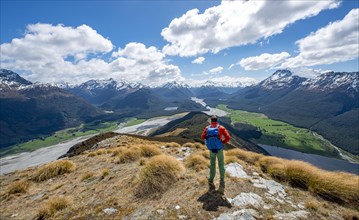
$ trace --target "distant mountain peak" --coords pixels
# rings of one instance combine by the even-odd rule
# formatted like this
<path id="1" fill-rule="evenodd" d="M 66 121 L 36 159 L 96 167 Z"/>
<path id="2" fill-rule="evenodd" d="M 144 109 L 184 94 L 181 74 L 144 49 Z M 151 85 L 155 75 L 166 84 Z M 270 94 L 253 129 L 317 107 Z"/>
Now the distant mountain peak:
<path id="1" fill-rule="evenodd" d="M 190 86 L 182 82 L 178 82 L 174 81 L 172 82 L 168 82 L 166 83 L 161 87 L 169 89 L 186 88 L 190 88 L 188 87 Z"/>
<path id="2" fill-rule="evenodd" d="M 278 70 L 266 79 L 260 82 L 258 85 L 266 89 L 272 90 L 281 89 L 292 87 L 297 85 L 302 82 L 306 80 L 306 78 L 295 75 L 289 70 Z"/>
<path id="3" fill-rule="evenodd" d="M 0 83 L 2 86 L 15 87 L 21 86 L 30 85 L 33 83 L 23 78 L 16 73 L 10 70 L 2 69 L 0 69 Z"/>

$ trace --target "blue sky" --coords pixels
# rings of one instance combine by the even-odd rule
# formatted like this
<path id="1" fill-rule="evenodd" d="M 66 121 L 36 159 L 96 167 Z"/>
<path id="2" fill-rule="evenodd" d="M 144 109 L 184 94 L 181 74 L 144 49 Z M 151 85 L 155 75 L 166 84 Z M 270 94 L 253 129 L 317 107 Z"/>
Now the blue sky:
<path id="1" fill-rule="evenodd" d="M 260 80 L 268 76 L 278 68 L 291 68 L 297 71 L 317 73 L 313 70 L 358 71 L 358 28 L 358 1 L 331 1 L 308 1 L 301 5 L 289 2 L 274 6 L 279 1 L 259 1 L 255 4 L 249 4 L 239 1 L 235 4 L 227 1 L 225 5 L 222 1 L 1 1 L 1 67 L 15 70 L 30 80 L 47 82 L 56 81 L 71 81 L 77 83 L 94 78 L 106 78 L 125 79 L 129 81 L 138 81 L 149 84 L 163 83 L 167 81 L 201 82 L 206 79 L 222 81 L 241 81 L 250 83 L 254 80 Z M 204 62 L 192 63 L 197 57 L 204 57 Z M 250 15 L 249 11 L 258 11 Z M 162 31 L 167 28 L 167 32 Z"/>

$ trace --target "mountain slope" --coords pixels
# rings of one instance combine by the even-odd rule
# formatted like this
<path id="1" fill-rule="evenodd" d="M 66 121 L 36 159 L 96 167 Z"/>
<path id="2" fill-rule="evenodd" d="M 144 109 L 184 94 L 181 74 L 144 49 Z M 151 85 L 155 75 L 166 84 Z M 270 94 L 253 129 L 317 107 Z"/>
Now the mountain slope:
<path id="1" fill-rule="evenodd" d="M 314 79 L 307 79 L 293 75 L 290 71 L 284 70 L 279 70 L 270 77 L 264 80 L 257 85 L 250 87 L 238 92 L 225 103 L 231 108 L 264 113 L 272 118 L 288 122 L 297 126 L 304 127 L 312 129 L 340 147 L 354 154 L 359 154 L 359 139 L 351 130 L 358 131 L 359 127 L 359 121 L 354 112 L 352 117 L 346 117 L 345 113 L 353 111 L 357 112 L 359 105 L 359 95 L 357 86 L 359 79 L 359 72 L 345 73 L 325 73 L 320 75 Z M 353 120 L 352 122 L 347 120 Z"/>
<path id="2" fill-rule="evenodd" d="M 327 193 L 326 200 L 319 196 L 325 197 L 328 188 L 323 185 L 322 190 L 310 192 L 292 187 L 289 182 L 271 179 L 274 171 L 262 170 L 256 163 L 243 156 L 249 153 L 244 151 L 226 151 L 226 184 L 223 196 L 218 190 L 208 191 L 207 179 L 209 171 L 208 151 L 202 145 L 186 144 L 182 146 L 171 143 L 164 143 L 123 135 L 119 135 L 98 143 L 93 149 L 76 156 L 41 166 L 0 176 L 0 202 L 5 205 L 0 206 L 0 218 L 5 219 L 120 219 L 215 219 L 219 220 L 238 219 L 343 219 L 355 219 L 359 215 L 355 208 L 359 201 L 355 199 L 359 192 L 349 188 L 350 198 L 345 198 L 343 193 L 330 198 L 338 202 L 344 198 L 342 206 L 331 200 Z M 350 183 L 359 177 L 348 174 L 329 172 L 325 175 L 336 186 L 342 182 Z M 281 161 L 279 158 L 265 157 L 254 153 L 253 157 L 260 161 Z M 302 173 L 307 174 L 314 168 L 304 163 L 299 163 Z M 326 182 L 319 178 L 323 171 L 315 170 L 318 185 Z M 282 162 L 292 166 L 299 162 L 283 160 Z M 218 189 L 218 176 L 214 181 Z M 50 172 L 53 170 L 60 170 L 63 172 Z M 307 179 L 302 176 L 297 176 L 297 180 L 302 178 Z M 147 183 L 150 187 L 143 191 Z M 277 166 L 278 172 L 283 166 Z M 270 166 L 261 163 L 265 168 Z M 199 157 L 201 164 L 196 162 Z"/>
<path id="3" fill-rule="evenodd" d="M 34 84 L 30 83 L 16 74 L 16 76 L 12 77 L 15 73 L 11 72 L 11 77 L 17 81 L 7 81 L 13 86 L 0 90 L 0 148 L 1 148 L 41 136 L 50 134 L 55 131 L 68 127 L 79 125 L 80 123 L 100 114 L 98 110 L 84 100 L 60 88 L 42 84 Z M 9 74 L 5 71 L 1 71 L 6 75 L 1 77 L 3 81 Z"/>

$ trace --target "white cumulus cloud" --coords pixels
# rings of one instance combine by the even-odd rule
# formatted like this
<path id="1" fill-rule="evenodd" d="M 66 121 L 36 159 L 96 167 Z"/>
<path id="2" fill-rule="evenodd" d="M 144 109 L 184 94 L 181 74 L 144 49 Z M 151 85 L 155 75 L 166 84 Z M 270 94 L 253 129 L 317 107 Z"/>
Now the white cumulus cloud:
<path id="1" fill-rule="evenodd" d="M 203 57 L 199 57 L 192 61 L 193 64 L 202 64 L 204 62 L 205 58 Z"/>
<path id="2" fill-rule="evenodd" d="M 264 69 L 272 67 L 274 67 L 279 64 L 280 64 L 287 59 L 291 55 L 286 52 L 282 52 L 280 53 L 274 54 L 264 53 L 258 56 L 249 57 L 241 59 L 238 63 L 246 70 L 257 70 Z"/>
<path id="3" fill-rule="evenodd" d="M 326 9 L 337 8 L 339 4 L 338 0 L 318 1 L 255 1 L 235 0 L 237 1 L 221 1 L 221 4 L 207 9 L 201 14 L 198 9 L 190 10 L 180 17 L 172 20 L 168 26 L 162 30 L 161 34 L 165 40 L 169 42 L 163 49 L 164 53 L 169 55 L 192 56 L 209 52 L 217 53 L 221 50 L 226 48 L 254 43 L 261 39 L 267 38 L 273 35 L 281 33 L 287 26 L 299 20 L 314 16 Z"/>
<path id="4" fill-rule="evenodd" d="M 282 67 L 292 67 L 292 68 L 304 66 L 311 66 L 336 63 L 354 59 L 358 57 L 359 53 L 359 9 L 352 9 L 343 19 L 329 24 L 306 37 L 297 41 L 296 43 L 299 48 L 299 52 L 298 56 L 288 59 L 284 64 L 283 62 Z"/>
<path id="5" fill-rule="evenodd" d="M 105 59 L 104 56 L 112 51 L 114 47 L 110 40 L 105 38 L 90 27 L 86 25 L 82 25 L 77 27 L 67 27 L 63 25 L 39 24 L 28 25 L 24 37 L 14 39 L 9 43 L 1 44 L 1 67 L 11 69 L 17 71 L 24 71 L 27 73 L 26 78 L 32 81 L 49 82 L 59 82 L 64 81 L 74 83 L 80 83 L 92 79 L 102 79 L 111 77 L 115 79 L 141 82 L 151 85 L 176 80 L 183 80 L 179 67 L 168 63 L 163 53 L 155 47 L 147 47 L 141 43 L 128 43 L 123 49 L 113 52 L 111 60 Z"/>
<path id="6" fill-rule="evenodd" d="M 209 72 L 211 74 L 218 74 L 222 72 L 223 71 L 223 67 L 219 66 L 218 67 L 210 69 Z"/>

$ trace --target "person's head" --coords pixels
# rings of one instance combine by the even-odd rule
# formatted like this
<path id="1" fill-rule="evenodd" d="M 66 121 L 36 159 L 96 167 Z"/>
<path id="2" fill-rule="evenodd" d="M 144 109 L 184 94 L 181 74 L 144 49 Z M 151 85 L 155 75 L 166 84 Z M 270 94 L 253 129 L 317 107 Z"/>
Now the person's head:
<path id="1" fill-rule="evenodd" d="M 217 122 L 217 116 L 216 115 L 212 115 L 211 118 L 211 122 Z"/>

